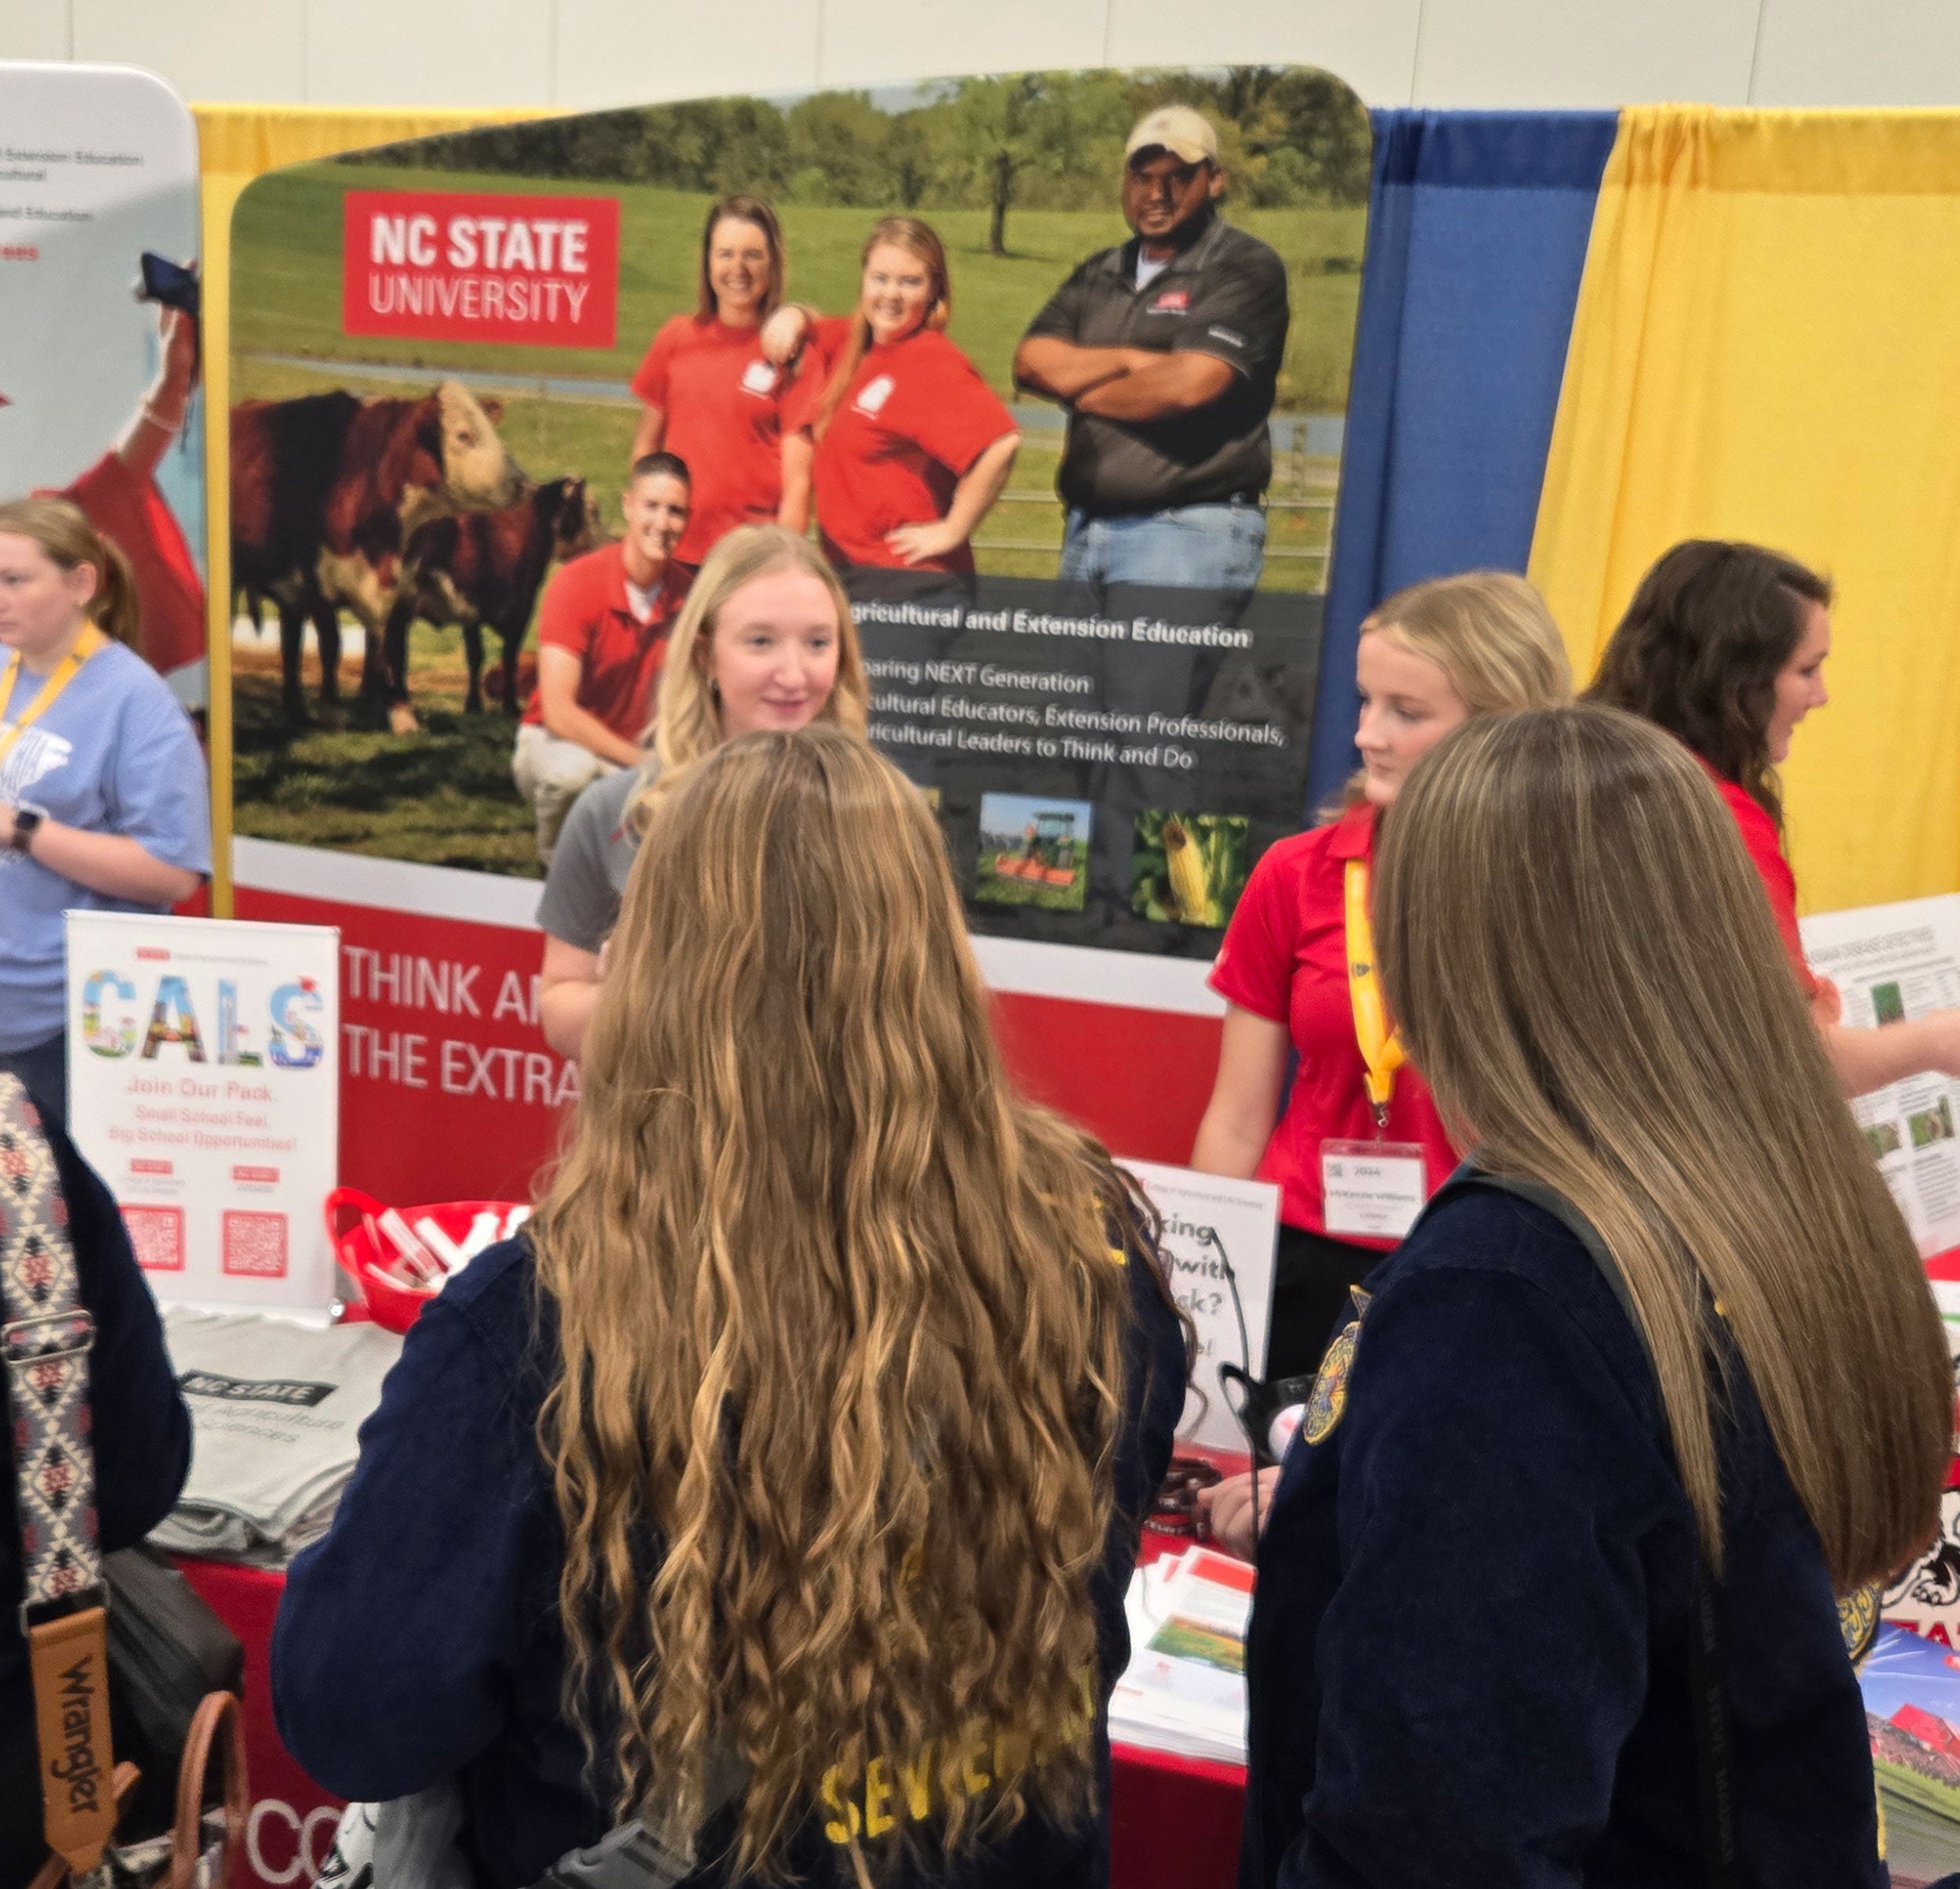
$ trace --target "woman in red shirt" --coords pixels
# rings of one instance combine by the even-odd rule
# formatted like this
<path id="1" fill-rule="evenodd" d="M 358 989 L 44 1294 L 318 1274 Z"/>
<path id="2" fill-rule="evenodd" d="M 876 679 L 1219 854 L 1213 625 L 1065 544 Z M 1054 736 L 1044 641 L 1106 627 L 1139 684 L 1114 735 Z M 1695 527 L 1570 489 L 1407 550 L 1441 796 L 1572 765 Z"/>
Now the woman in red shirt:
<path id="1" fill-rule="evenodd" d="M 860 308 L 852 316 L 815 320 L 806 343 L 810 354 L 785 410 L 784 431 L 804 436 L 786 448 L 786 477 L 793 486 L 799 452 L 810 455 L 816 510 L 825 553 L 842 569 L 909 570 L 969 578 L 975 570 L 971 538 L 1006 484 L 1020 439 L 1010 412 L 944 332 L 952 313 L 949 277 L 943 245 L 928 224 L 898 216 L 877 223 L 865 245 Z"/>
<path id="2" fill-rule="evenodd" d="M 1338 819 L 1271 847 L 1258 865 L 1236 909 L 1209 981 L 1228 1003 L 1214 1087 L 1190 1158 L 1196 1169 L 1276 1182 L 1283 1194 L 1266 1371 L 1269 1380 L 1312 1372 L 1348 1306 L 1351 1290 L 1401 1238 L 1423 1203 L 1454 1171 L 1458 1159 L 1420 1078 L 1401 1062 L 1370 974 L 1351 980 L 1351 964 L 1373 965 L 1367 888 L 1380 822 L 1416 762 L 1449 732 L 1477 715 L 1559 705 L 1570 699 L 1572 682 L 1563 643 L 1541 597 L 1521 577 L 1478 571 L 1417 585 L 1389 598 L 1363 622 L 1356 661 L 1362 709 L 1356 741 L 1363 761 Z M 1283 1115 L 1279 1107 L 1290 1053 L 1300 1057 Z"/>
<path id="3" fill-rule="evenodd" d="M 782 300 L 786 274 L 786 248 L 779 223 L 768 205 L 751 196 L 732 196 L 718 201 L 709 212 L 701 242 L 697 310 L 672 317 L 659 329 L 631 385 L 645 408 L 633 441 L 632 463 L 665 449 L 687 463 L 692 477 L 692 509 L 674 560 L 692 571 L 726 531 L 742 524 L 786 522 L 801 530 L 808 517 L 786 517 L 781 409 L 789 379 L 786 357 L 764 346 L 763 326 Z"/>
<path id="4" fill-rule="evenodd" d="M 1874 1029 L 1844 1028 L 1836 987 L 1812 975 L 1804 958 L 1797 925 L 1795 881 L 1783 849 L 1783 808 L 1776 770 L 1788 758 L 1796 725 L 1829 700 L 1820 671 L 1831 648 L 1830 582 L 1795 560 L 1750 544 L 1691 539 L 1672 547 L 1648 571 L 1602 655 L 1588 696 L 1654 722 L 1682 742 L 1704 763 L 1730 808 L 1762 883 L 1800 985 L 1808 996 L 1846 1093 L 1855 1096 L 1928 1070 L 1960 1079 L 1960 1010 L 1936 1010 Z"/>

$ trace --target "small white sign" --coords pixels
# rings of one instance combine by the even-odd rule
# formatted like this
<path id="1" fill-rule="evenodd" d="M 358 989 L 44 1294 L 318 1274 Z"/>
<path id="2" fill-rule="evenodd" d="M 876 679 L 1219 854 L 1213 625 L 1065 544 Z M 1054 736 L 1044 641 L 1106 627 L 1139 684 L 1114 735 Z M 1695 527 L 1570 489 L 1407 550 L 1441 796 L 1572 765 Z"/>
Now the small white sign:
<path id="1" fill-rule="evenodd" d="M 1960 895 L 1949 895 L 1814 915 L 1799 922 L 1805 955 L 1814 974 L 1831 979 L 1839 989 L 1845 1025 L 1881 1028 L 1960 1005 Z M 1924 1257 L 1960 1247 L 1960 1086 L 1936 1071 L 1927 1071 L 1854 1099 L 1852 1109 Z"/>
<path id="2" fill-rule="evenodd" d="M 1239 1365 L 1256 1379 L 1265 1374 L 1280 1198 L 1277 1186 L 1148 1162 L 1123 1159 L 1120 1164 L 1137 1179 L 1163 1219 L 1163 1250 L 1174 1296 L 1197 1328 L 1198 1353 L 1179 1432 L 1181 1440 L 1225 1449 L 1246 1450 L 1248 1443 L 1220 1386 L 1217 1367 L 1223 1362 Z"/>
<path id="3" fill-rule="evenodd" d="M 336 1276 L 321 1209 L 337 1177 L 339 1018 L 337 931 L 332 928 L 74 911 L 67 915 L 67 1023 L 71 1133 L 118 1199 L 139 1262 L 161 1302 L 324 1310 L 333 1298 Z"/>

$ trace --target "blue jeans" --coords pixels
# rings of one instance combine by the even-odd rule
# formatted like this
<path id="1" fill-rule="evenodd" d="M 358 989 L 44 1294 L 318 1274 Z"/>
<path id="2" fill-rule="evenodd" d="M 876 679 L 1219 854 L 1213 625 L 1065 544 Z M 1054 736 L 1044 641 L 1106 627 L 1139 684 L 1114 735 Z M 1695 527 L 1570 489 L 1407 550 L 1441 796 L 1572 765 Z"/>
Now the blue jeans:
<path id="1" fill-rule="evenodd" d="M 1073 508 L 1069 513 L 1058 577 L 1063 581 L 1191 588 L 1243 596 L 1255 589 L 1261 575 L 1266 528 L 1264 509 L 1248 499 L 1186 506 L 1152 513 L 1091 518 Z"/>
<path id="2" fill-rule="evenodd" d="M 17 1051 L 0 1052 L 0 1069 L 17 1076 L 40 1108 L 65 1126 L 67 1102 L 65 1034 L 59 1034 L 43 1042 Z"/>

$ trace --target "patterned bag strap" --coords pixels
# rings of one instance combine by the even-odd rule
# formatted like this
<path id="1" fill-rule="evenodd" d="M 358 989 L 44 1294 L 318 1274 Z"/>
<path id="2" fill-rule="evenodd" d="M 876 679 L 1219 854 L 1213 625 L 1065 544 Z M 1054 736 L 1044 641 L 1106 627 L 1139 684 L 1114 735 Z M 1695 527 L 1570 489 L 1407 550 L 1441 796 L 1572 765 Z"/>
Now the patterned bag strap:
<path id="1" fill-rule="evenodd" d="M 39 1735 L 45 1825 L 49 1845 L 78 1876 L 96 1868 L 115 1821 L 102 1574 L 97 1536 L 89 1389 L 93 1322 L 82 1304 L 60 1174 L 40 1115 L 16 1077 L 0 1072 L 0 1359 L 5 1365 L 13 1423 L 13 1461 L 24 1577 L 20 1620 L 30 1648 Z"/>

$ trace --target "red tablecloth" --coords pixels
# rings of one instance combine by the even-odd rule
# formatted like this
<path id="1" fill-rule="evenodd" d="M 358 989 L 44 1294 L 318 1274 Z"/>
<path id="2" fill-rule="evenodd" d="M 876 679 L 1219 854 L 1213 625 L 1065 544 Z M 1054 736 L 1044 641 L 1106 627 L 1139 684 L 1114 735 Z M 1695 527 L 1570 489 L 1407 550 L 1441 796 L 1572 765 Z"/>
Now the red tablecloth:
<path id="1" fill-rule="evenodd" d="M 252 1798 L 241 1884 L 285 1889 L 311 1884 L 332 1838 L 340 1803 L 314 1783 L 281 1746 L 272 1720 L 268 1665 L 270 1633 L 285 1579 L 278 1572 L 184 1558 L 179 1562 L 194 1586 L 244 1643 L 245 1658 L 245 1724 Z M 1236 1878 L 1245 1775 L 1236 1767 L 1179 1759 L 1120 1746 L 1115 1749 L 1112 1773 L 1112 1889 L 1225 1889 Z"/>

